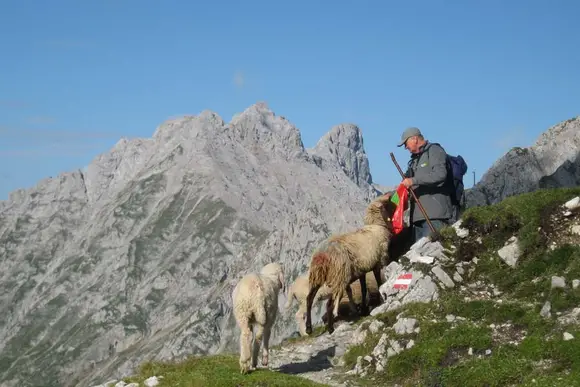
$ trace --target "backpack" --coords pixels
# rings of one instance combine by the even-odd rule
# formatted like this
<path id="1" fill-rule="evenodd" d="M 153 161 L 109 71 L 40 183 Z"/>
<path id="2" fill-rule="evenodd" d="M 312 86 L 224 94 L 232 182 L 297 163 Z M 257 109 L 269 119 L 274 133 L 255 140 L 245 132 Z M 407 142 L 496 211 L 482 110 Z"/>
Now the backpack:
<path id="1" fill-rule="evenodd" d="M 452 205 L 456 206 L 460 206 L 464 195 L 464 188 L 463 177 L 466 173 L 468 168 L 467 164 L 461 155 L 454 156 L 447 154 L 446 161 L 448 177 L 448 183 L 450 187 L 450 193 Z M 431 143 L 437 145 L 441 147 L 440 143 Z"/>
<path id="2" fill-rule="evenodd" d="M 464 192 L 464 188 L 463 177 L 466 173 L 468 168 L 467 164 L 461 155 L 453 156 L 447 154 L 447 164 L 449 177 L 451 185 L 451 201 L 454 206 L 460 206 L 463 198 Z"/>

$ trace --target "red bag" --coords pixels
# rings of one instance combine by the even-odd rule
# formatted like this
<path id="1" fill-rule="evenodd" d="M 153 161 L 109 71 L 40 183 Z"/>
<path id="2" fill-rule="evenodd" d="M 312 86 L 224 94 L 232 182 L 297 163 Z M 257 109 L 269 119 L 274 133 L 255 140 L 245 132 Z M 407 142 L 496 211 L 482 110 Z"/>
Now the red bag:
<path id="1" fill-rule="evenodd" d="M 399 234 L 404 228 L 404 212 L 408 206 L 408 191 L 406 187 L 402 184 L 400 184 L 395 193 L 390 200 L 397 205 L 397 207 L 394 213 L 392 221 L 394 234 Z"/>

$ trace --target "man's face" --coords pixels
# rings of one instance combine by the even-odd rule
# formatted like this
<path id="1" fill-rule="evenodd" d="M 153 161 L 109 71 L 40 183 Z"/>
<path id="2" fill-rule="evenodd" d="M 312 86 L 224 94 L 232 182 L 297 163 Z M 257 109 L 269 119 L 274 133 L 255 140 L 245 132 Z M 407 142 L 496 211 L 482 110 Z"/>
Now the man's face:
<path id="1" fill-rule="evenodd" d="M 410 153 L 414 154 L 419 152 L 420 145 L 419 142 L 419 138 L 416 136 L 411 136 L 405 143 L 405 149 L 407 149 Z"/>

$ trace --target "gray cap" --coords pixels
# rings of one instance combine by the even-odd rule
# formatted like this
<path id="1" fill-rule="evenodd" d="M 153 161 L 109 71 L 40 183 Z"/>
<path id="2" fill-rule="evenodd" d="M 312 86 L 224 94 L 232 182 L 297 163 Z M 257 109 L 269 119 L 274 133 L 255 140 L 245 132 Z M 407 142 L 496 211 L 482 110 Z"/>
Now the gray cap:
<path id="1" fill-rule="evenodd" d="M 416 127 L 410 127 L 406 129 L 405 130 L 401 136 L 401 141 L 399 145 L 396 146 L 400 147 L 403 146 L 410 137 L 422 135 L 421 131 Z"/>

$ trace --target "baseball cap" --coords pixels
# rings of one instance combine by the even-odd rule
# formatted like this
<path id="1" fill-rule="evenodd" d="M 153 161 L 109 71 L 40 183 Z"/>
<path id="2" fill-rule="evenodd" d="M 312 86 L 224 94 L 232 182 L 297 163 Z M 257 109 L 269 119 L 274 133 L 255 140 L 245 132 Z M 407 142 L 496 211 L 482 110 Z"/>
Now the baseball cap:
<path id="1" fill-rule="evenodd" d="M 419 136 L 422 134 L 420 130 L 416 127 L 410 127 L 406 129 L 405 130 L 401 136 L 401 140 L 400 144 L 396 145 L 399 147 L 403 146 L 407 140 L 411 137 L 415 136 Z"/>

